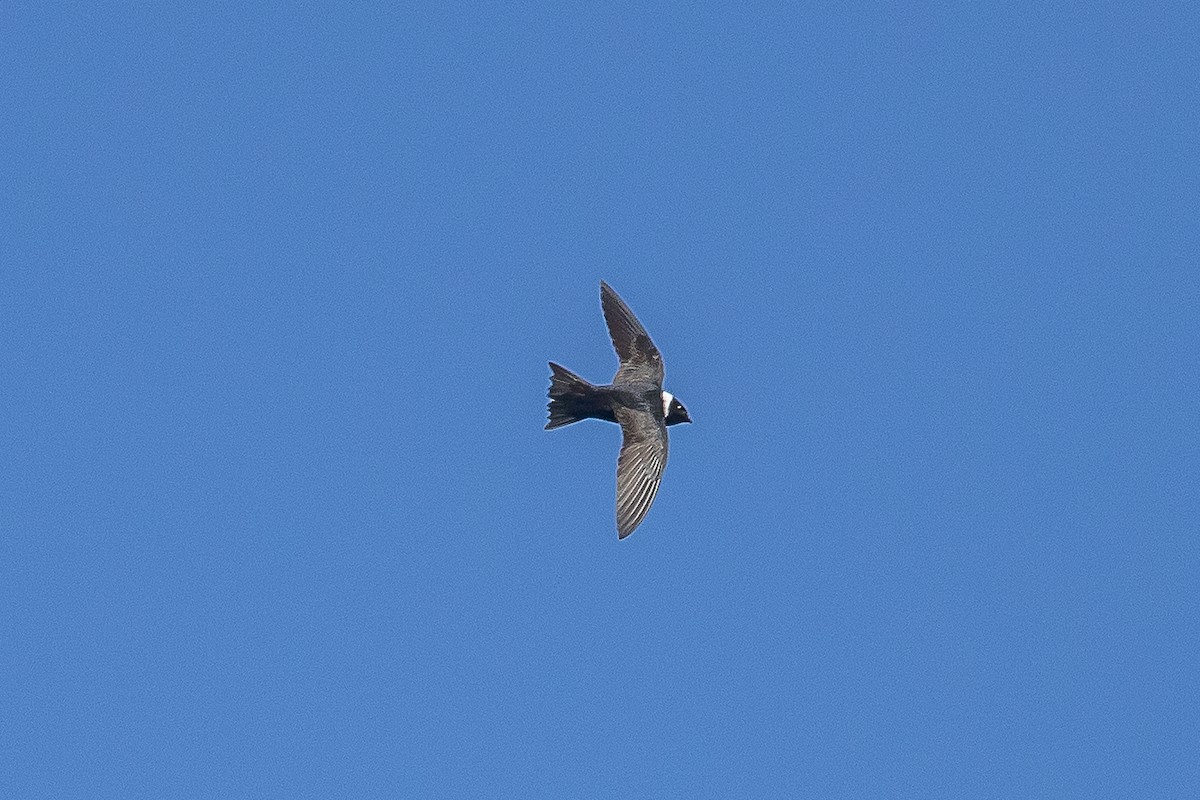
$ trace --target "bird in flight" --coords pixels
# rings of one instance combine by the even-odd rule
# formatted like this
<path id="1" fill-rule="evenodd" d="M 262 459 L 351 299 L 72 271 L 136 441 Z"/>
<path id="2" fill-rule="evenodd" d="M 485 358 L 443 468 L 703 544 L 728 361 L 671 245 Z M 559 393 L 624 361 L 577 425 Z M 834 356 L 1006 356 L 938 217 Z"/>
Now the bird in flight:
<path id="1" fill-rule="evenodd" d="M 635 530 L 645 517 L 657 493 L 668 455 L 667 426 L 692 421 L 682 402 L 663 389 L 664 369 L 661 355 L 644 328 L 626 304 L 609 285 L 601 280 L 600 289 L 602 309 L 620 365 L 611 385 L 594 385 L 554 362 L 548 362 L 552 372 L 548 408 L 550 417 L 544 429 L 551 430 L 589 417 L 618 423 L 622 428 L 623 439 L 617 465 L 616 496 L 616 525 L 619 539 L 623 539 Z"/>

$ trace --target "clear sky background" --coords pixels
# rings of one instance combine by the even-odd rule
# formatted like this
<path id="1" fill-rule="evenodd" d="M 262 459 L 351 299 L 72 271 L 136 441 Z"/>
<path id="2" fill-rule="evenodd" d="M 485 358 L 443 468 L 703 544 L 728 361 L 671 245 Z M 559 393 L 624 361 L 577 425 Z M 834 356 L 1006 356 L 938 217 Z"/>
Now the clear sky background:
<path id="1" fill-rule="evenodd" d="M 1200 311 L 1200 26 L 1191 4 L 1117 3 L 982 6 L 509 4 L 458 11 L 402 4 L 100 8 L 5 3 L 0 17 L 0 796 L 16 798 L 461 797 L 1200 797 L 1197 322 Z M 605 383 L 617 366 L 598 305 L 602 277 L 627 299 L 664 353 L 668 382 L 696 422 L 672 429 L 670 462 L 655 507 L 633 537 L 618 543 L 612 514 L 619 429 L 599 421 L 543 432 L 549 359 Z"/>

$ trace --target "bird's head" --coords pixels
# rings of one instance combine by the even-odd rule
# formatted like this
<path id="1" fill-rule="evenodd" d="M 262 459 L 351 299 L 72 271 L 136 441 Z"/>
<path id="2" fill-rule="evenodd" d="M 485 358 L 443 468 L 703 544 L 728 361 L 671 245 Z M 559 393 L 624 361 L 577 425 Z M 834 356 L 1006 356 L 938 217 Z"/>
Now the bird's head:
<path id="1" fill-rule="evenodd" d="M 686 409 L 681 402 L 668 392 L 663 391 L 664 411 L 664 418 L 665 424 L 669 426 L 675 424 L 692 422 Z"/>

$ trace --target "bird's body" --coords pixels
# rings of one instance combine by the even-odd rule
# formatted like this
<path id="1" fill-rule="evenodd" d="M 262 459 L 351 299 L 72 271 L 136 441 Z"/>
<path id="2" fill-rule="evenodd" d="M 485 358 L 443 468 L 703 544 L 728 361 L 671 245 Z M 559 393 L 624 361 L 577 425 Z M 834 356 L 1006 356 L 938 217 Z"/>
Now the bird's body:
<path id="1" fill-rule="evenodd" d="M 621 365 L 611 385 L 594 385 L 557 364 L 549 362 L 552 371 L 547 429 L 554 429 L 583 419 L 592 418 L 618 423 L 623 430 L 623 442 L 618 461 L 617 482 L 617 524 L 619 538 L 625 538 L 641 523 L 656 495 L 668 454 L 667 426 L 691 421 L 686 408 L 662 387 L 664 374 L 661 356 L 643 327 L 620 297 L 602 280 L 601 285 L 602 309 Z"/>

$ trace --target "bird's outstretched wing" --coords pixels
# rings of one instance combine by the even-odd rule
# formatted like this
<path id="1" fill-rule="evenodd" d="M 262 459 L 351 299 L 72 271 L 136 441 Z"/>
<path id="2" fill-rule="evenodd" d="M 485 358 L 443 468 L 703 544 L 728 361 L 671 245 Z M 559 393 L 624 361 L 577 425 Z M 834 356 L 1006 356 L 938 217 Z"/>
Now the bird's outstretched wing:
<path id="1" fill-rule="evenodd" d="M 619 539 L 623 539 L 635 530 L 646 515 L 657 493 L 668 456 L 668 434 L 662 419 L 646 411 L 619 407 L 615 412 L 623 433 L 623 441 L 618 460 L 616 488 L 616 520 Z"/>
<path id="2" fill-rule="evenodd" d="M 626 304 L 609 285 L 601 280 L 601 299 L 603 312 L 620 364 L 613 383 L 649 380 L 661 387 L 664 377 L 664 370 L 661 355 L 644 328 Z"/>

